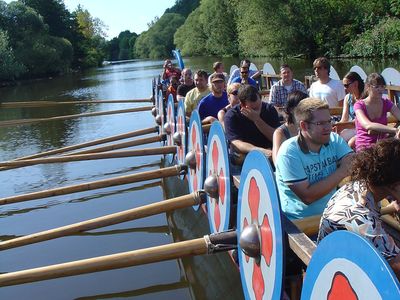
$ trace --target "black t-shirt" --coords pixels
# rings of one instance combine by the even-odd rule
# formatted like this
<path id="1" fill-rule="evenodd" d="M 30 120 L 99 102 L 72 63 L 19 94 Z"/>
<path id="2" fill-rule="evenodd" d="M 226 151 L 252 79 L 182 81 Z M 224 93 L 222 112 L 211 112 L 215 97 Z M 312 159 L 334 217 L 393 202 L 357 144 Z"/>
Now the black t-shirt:
<path id="1" fill-rule="evenodd" d="M 272 148 L 272 142 L 263 135 L 256 126 L 253 121 L 250 120 L 246 117 L 240 112 L 240 103 L 231 109 L 226 113 L 224 118 L 225 130 L 227 139 L 231 142 L 234 140 L 240 140 L 244 142 L 250 143 L 255 146 L 265 148 Z M 274 128 L 280 127 L 279 117 L 277 112 L 274 106 L 268 103 L 262 102 L 262 106 L 260 116 L 262 120 L 270 126 Z"/>
<path id="2" fill-rule="evenodd" d="M 191 89 L 195 88 L 195 84 L 194 83 L 190 86 L 188 86 L 184 84 L 179 85 L 177 89 L 177 95 L 185 97 L 188 91 L 193 90 Z"/>

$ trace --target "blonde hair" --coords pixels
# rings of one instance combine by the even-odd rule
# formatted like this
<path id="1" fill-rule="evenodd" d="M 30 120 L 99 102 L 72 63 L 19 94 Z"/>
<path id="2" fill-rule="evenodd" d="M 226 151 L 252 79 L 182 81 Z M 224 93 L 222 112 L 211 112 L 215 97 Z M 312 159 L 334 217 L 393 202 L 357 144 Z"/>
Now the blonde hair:
<path id="1" fill-rule="evenodd" d="M 240 86 L 240 83 L 233 83 L 229 85 L 227 89 L 227 93 L 230 94 L 235 90 L 238 90 Z"/>
<path id="2" fill-rule="evenodd" d="M 297 121 L 298 124 L 300 121 L 312 121 L 313 117 L 313 112 L 320 110 L 328 109 L 329 111 L 329 107 L 328 103 L 320 99 L 316 98 L 306 98 L 299 102 L 294 111 L 296 121 Z"/>

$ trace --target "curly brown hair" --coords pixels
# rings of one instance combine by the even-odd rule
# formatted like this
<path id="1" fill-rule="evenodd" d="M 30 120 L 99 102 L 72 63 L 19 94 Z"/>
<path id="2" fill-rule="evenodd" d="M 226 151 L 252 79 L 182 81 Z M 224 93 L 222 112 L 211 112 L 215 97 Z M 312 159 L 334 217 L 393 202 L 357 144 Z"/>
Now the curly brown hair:
<path id="1" fill-rule="evenodd" d="M 388 138 L 380 141 L 372 147 L 366 149 L 357 153 L 354 157 L 351 169 L 351 181 L 359 181 L 363 182 L 369 186 L 383 186 L 392 184 L 400 181 L 400 140 L 392 138 Z"/>

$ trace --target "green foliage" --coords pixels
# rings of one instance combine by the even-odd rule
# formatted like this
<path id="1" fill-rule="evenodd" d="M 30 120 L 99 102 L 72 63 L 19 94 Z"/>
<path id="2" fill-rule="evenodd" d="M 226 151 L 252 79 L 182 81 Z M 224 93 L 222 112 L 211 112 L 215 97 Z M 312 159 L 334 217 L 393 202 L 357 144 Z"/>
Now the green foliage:
<path id="1" fill-rule="evenodd" d="M 24 66 L 20 63 L 15 61 L 15 58 L 12 49 L 10 48 L 7 33 L 1 30 L 0 31 L 0 80 L 12 80 L 16 78 L 25 71 Z"/>
<path id="2" fill-rule="evenodd" d="M 189 16 L 188 15 L 198 7 L 200 3 L 200 0 L 176 0 L 175 4 L 173 7 L 166 9 L 165 13 L 176 13 L 181 15 L 185 17 L 185 18 Z"/>
<path id="3" fill-rule="evenodd" d="M 400 56 L 400 19 L 392 17 L 388 17 L 383 19 L 373 28 L 359 35 L 356 39 L 349 42 L 345 47 L 345 52 L 353 56 L 370 57 Z"/>
<path id="4" fill-rule="evenodd" d="M 173 37 L 175 32 L 185 21 L 184 17 L 178 14 L 170 13 L 165 13 L 155 24 L 146 31 L 139 35 L 136 41 L 134 48 L 137 57 L 144 58 L 156 58 L 169 57 L 172 50 L 176 47 L 174 46 Z"/>

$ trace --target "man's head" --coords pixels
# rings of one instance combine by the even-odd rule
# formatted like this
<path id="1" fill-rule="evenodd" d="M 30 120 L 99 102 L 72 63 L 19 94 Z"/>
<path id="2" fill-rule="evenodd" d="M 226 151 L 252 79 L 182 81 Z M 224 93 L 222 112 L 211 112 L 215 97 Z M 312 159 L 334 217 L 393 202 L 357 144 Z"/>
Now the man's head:
<path id="1" fill-rule="evenodd" d="M 244 107 L 252 109 L 258 112 L 262 111 L 261 110 L 261 106 L 262 104 L 260 95 L 258 91 L 258 89 L 251 85 L 245 84 L 240 87 L 238 92 L 238 96 L 242 107 Z"/>
<path id="2" fill-rule="evenodd" d="M 242 60 L 240 63 L 240 67 L 243 67 L 250 68 L 251 63 L 250 60 L 246 59 Z"/>
<path id="3" fill-rule="evenodd" d="M 171 76 L 170 81 L 170 85 L 176 89 L 177 88 L 179 84 L 179 80 L 177 76 Z"/>
<path id="4" fill-rule="evenodd" d="M 248 79 L 249 75 L 249 68 L 247 67 L 241 67 L 240 70 L 240 77 L 243 79 Z"/>
<path id="5" fill-rule="evenodd" d="M 325 57 L 320 57 L 316 59 L 315 59 L 313 63 L 313 68 L 315 75 L 318 79 L 323 81 L 329 78 L 330 68 L 331 65 L 330 64 L 329 60 Z"/>
<path id="6" fill-rule="evenodd" d="M 218 61 L 214 63 L 213 66 L 213 70 L 217 73 L 223 73 L 224 69 L 224 66 L 222 62 Z"/>
<path id="7" fill-rule="evenodd" d="M 182 71 L 182 76 L 184 85 L 185 84 L 190 83 L 191 85 L 192 81 L 192 73 L 191 69 L 188 68 L 184 68 Z"/>
<path id="8" fill-rule="evenodd" d="M 207 83 L 208 75 L 206 71 L 202 70 L 198 70 L 195 74 L 194 79 L 196 87 L 201 91 L 205 90 L 207 87 Z"/>
<path id="9" fill-rule="evenodd" d="M 297 106 L 294 111 L 296 122 L 297 122 L 303 136 L 312 143 L 317 145 L 321 145 L 325 144 L 329 142 L 330 134 L 332 129 L 331 116 L 330 118 L 329 106 L 326 102 L 316 98 L 306 98 L 299 102 Z"/>
<path id="10" fill-rule="evenodd" d="M 221 96 L 225 88 L 225 76 L 221 73 L 213 73 L 215 74 L 211 75 L 210 82 L 211 80 L 211 85 L 212 93 L 216 96 Z"/>
<path id="11" fill-rule="evenodd" d="M 164 63 L 164 68 L 169 69 L 173 68 L 172 67 L 172 61 L 170 59 L 166 59 Z"/>
<path id="12" fill-rule="evenodd" d="M 280 66 L 280 75 L 285 86 L 286 85 L 291 85 L 293 78 L 293 72 L 291 68 L 288 64 L 284 64 Z"/>

